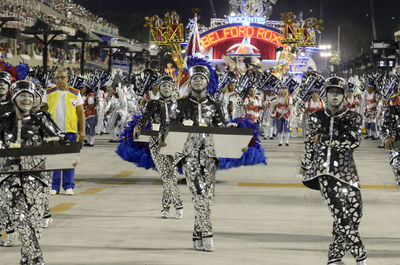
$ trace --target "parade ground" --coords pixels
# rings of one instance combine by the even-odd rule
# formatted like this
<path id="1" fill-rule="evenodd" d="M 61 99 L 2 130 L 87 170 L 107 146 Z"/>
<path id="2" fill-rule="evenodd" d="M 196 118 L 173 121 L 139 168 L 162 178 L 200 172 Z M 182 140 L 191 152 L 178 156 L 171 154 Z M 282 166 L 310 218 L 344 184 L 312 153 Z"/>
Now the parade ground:
<path id="1" fill-rule="evenodd" d="M 178 186 L 184 200 L 184 219 L 174 219 L 175 209 L 170 210 L 170 219 L 160 219 L 162 186 L 157 171 L 141 169 L 115 155 L 117 143 L 108 143 L 109 135 L 97 137 L 95 146 L 82 148 L 80 164 L 76 171 L 75 196 L 60 195 L 52 196 L 50 202 L 53 215 L 53 223 L 43 231 L 40 243 L 47 265 L 85 265 L 92 264 L 115 265 L 147 264 L 174 265 L 180 264 L 233 265 L 251 264 L 282 265 L 326 265 L 328 246 L 331 241 L 332 218 L 319 192 L 305 188 L 296 177 L 304 148 L 301 138 L 292 139 L 289 147 L 278 147 L 276 141 L 262 141 L 268 160 L 268 166 L 243 167 L 217 173 L 216 197 L 212 209 L 212 219 L 216 251 L 211 253 L 192 250 L 192 235 L 194 218 L 190 192 L 184 184 Z M 360 227 L 360 232 L 368 251 L 368 265 L 400 265 L 400 191 L 395 190 L 395 185 L 387 151 L 378 148 L 378 141 L 364 140 L 354 155 L 363 188 L 364 214 Z M 18 264 L 20 257 L 20 243 L 17 239 L 13 248 L 0 248 L 0 264 Z M 356 264 L 349 252 L 344 259 L 345 264 Z"/>

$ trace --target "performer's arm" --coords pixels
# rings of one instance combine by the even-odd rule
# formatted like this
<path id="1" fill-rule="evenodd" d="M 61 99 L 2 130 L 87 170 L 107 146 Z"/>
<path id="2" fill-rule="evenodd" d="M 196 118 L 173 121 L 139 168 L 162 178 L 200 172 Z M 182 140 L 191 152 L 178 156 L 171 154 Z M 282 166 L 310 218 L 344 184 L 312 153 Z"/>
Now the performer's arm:
<path id="1" fill-rule="evenodd" d="M 317 134 L 317 126 L 318 120 L 315 115 L 310 115 L 309 120 L 309 128 L 306 133 L 306 137 L 304 142 L 305 144 L 305 148 L 304 157 L 301 162 L 301 168 L 306 171 L 309 169 L 314 159 L 314 151 L 316 143 L 314 142 L 314 138 Z"/>

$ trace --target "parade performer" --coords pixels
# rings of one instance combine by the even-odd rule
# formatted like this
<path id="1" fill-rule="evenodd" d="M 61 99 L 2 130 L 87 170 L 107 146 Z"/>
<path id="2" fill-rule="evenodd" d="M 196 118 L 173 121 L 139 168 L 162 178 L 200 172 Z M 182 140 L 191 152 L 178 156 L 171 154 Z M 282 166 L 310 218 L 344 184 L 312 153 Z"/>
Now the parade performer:
<path id="1" fill-rule="evenodd" d="M 85 121 L 86 121 L 85 128 L 87 140 L 86 146 L 93 147 L 94 145 L 96 132 L 97 120 L 97 116 L 96 99 L 95 95 L 93 92 L 89 91 L 85 97 L 84 101 Z"/>
<path id="2" fill-rule="evenodd" d="M 325 109 L 325 105 L 323 101 L 319 96 L 319 90 L 315 88 L 312 88 L 309 93 L 311 94 L 311 98 L 306 102 L 305 107 L 305 113 L 309 115 L 321 110 L 323 110 Z"/>
<path id="3" fill-rule="evenodd" d="M 57 135 L 60 139 L 64 138 L 61 131 L 53 120 L 51 116 L 48 112 L 43 111 L 41 105 L 43 96 L 46 92 L 41 86 L 38 82 L 33 84 L 35 84 L 35 96 L 33 102 L 32 113 L 36 114 L 32 117 L 35 119 L 37 118 L 44 126 L 43 129 L 48 128 L 51 132 L 47 131 L 51 134 Z M 40 172 L 43 176 L 42 179 L 44 183 L 46 188 L 45 192 L 44 205 L 44 211 L 42 225 L 43 228 L 47 228 L 53 220 L 50 210 L 49 199 L 51 188 L 52 172 Z"/>
<path id="4" fill-rule="evenodd" d="M 261 115 L 262 103 L 261 98 L 257 95 L 255 93 L 253 86 L 248 87 L 248 94 L 243 103 L 245 110 L 245 114 L 246 118 L 255 123 L 261 123 Z"/>
<path id="5" fill-rule="evenodd" d="M 151 89 L 150 90 L 145 92 L 142 102 L 142 106 L 145 106 L 146 103 L 151 100 L 158 100 L 160 98 L 159 89 L 159 83 L 156 81 L 151 85 Z"/>
<path id="6" fill-rule="evenodd" d="M 345 100 L 347 104 L 348 109 L 355 112 L 359 113 L 360 103 L 358 99 L 354 94 L 354 86 L 351 86 L 349 85 L 347 90 L 347 94 L 345 98 Z"/>
<path id="7" fill-rule="evenodd" d="M 46 179 L 47 174 L 41 174 L 39 170 L 38 173 L 20 173 L 2 174 L 0 177 L 1 199 L 5 204 L 14 228 L 16 229 L 22 244 L 21 249 L 21 259 L 20 264 L 33 265 L 44 264 L 42 251 L 39 245 L 40 232 L 43 216 L 46 193 L 46 184 L 50 183 L 51 179 Z M 32 146 L 39 146 L 44 142 L 46 138 L 58 136 L 55 134 L 50 134 L 48 129 L 36 118 L 31 114 L 35 93 L 34 84 L 27 81 L 17 81 L 11 88 L 12 99 L 14 104 L 12 111 L 3 114 L 1 118 L 0 133 L 1 148 L 25 147 Z M 2 171 L 36 170 L 45 168 L 45 158 L 38 156 L 25 156 L 18 159 L 2 159 L 1 162 Z"/>
<path id="8" fill-rule="evenodd" d="M 12 107 L 12 104 L 9 98 L 9 89 L 11 85 L 11 76 L 8 72 L 2 71 L 0 71 L 0 115 L 5 112 L 10 111 Z"/>
<path id="9" fill-rule="evenodd" d="M 387 105 L 392 106 L 396 106 L 400 105 L 400 85 L 397 85 L 397 91 L 396 91 L 397 93 L 390 97 L 390 98 L 387 103 Z"/>
<path id="10" fill-rule="evenodd" d="M 378 139 L 376 123 L 377 114 L 378 110 L 377 108 L 380 100 L 380 96 L 378 92 L 376 90 L 376 84 L 373 82 L 369 82 L 367 90 L 365 96 L 365 107 L 364 111 L 365 121 L 365 126 L 368 132 L 368 136 L 365 137 L 365 139 L 371 138 L 372 140 L 376 140 Z"/>
<path id="11" fill-rule="evenodd" d="M 333 242 L 329 245 L 328 264 L 343 264 L 342 259 L 349 250 L 359 265 L 366 265 L 367 253 L 359 234 L 358 229 L 362 215 L 362 204 L 359 178 L 353 156 L 353 152 L 360 145 L 362 117 L 358 114 L 347 109 L 344 98 L 347 87 L 346 81 L 338 77 L 331 77 L 326 80 L 325 86 L 327 94 L 327 109 L 318 111 L 311 115 L 309 119 L 309 128 L 306 135 L 305 146 L 305 154 L 301 166 L 300 172 L 304 177 L 303 184 L 309 188 L 319 190 L 334 219 L 333 228 Z"/>
<path id="12" fill-rule="evenodd" d="M 215 182 L 215 177 L 217 168 L 218 160 L 215 153 L 213 141 L 211 136 L 197 133 L 191 133 L 186 141 L 181 162 L 183 163 L 183 170 L 186 177 L 189 188 L 192 194 L 192 198 L 195 214 L 195 219 L 193 237 L 193 246 L 195 250 L 214 251 L 213 232 L 211 221 L 211 207 L 214 196 Z M 183 98 L 178 101 L 177 115 L 176 122 L 179 124 L 192 124 L 195 126 L 203 126 L 216 127 L 225 126 L 225 118 L 221 106 L 213 100 L 207 95 L 207 91 L 212 95 L 215 93 L 217 76 L 213 69 L 205 61 L 195 58 L 193 60 L 198 63 L 189 68 L 191 93 L 187 98 Z M 165 145 L 163 140 L 168 130 L 167 126 L 162 125 L 160 132 L 160 145 Z"/>
<path id="13" fill-rule="evenodd" d="M 113 87 L 109 101 L 108 100 L 106 108 L 108 115 L 108 121 L 106 131 L 111 134 L 112 138 L 109 142 L 115 142 L 113 143 L 119 142 L 119 139 L 121 131 L 122 130 L 120 122 L 122 119 L 122 111 L 121 113 L 122 102 L 120 99 L 120 94 L 122 93 L 118 93 L 119 89 L 115 88 L 115 90 Z"/>
<path id="14" fill-rule="evenodd" d="M 163 182 L 163 191 L 161 217 L 164 218 L 168 218 L 170 207 L 172 203 L 176 210 L 175 218 L 180 219 L 183 217 L 183 202 L 180 195 L 177 184 L 177 180 L 178 170 L 174 162 L 173 156 L 160 154 L 160 147 L 157 138 L 153 139 L 149 142 L 150 148 L 151 156 Z M 135 138 L 140 132 L 141 128 L 144 128 L 150 122 L 152 123 L 153 129 L 162 122 L 167 126 L 170 122 L 170 120 L 176 118 L 176 113 L 177 103 L 172 98 L 172 94 L 176 86 L 175 80 L 169 76 L 163 76 L 158 80 L 160 91 L 160 99 L 148 101 L 142 116 L 140 120 L 135 127 L 134 134 Z"/>
<path id="15" fill-rule="evenodd" d="M 274 120 L 275 115 L 276 115 L 274 110 L 276 102 L 277 102 L 277 96 L 274 92 L 273 88 L 271 86 L 267 85 L 266 85 L 264 89 L 263 103 L 262 106 L 263 110 L 263 114 L 262 123 L 261 123 L 264 134 L 264 139 L 268 139 L 268 137 L 271 141 L 273 139 L 274 127 L 275 127 Z"/>
<path id="16" fill-rule="evenodd" d="M 398 93 L 390 98 L 388 105 L 385 110 L 383 114 L 383 119 L 381 128 L 380 133 L 384 140 L 384 145 L 386 149 L 390 150 L 390 164 L 393 168 L 396 185 L 398 190 L 400 190 L 400 146 L 397 144 L 400 139 L 400 86 L 398 86 Z"/>
<path id="17" fill-rule="evenodd" d="M 0 199 L 0 233 L 4 229 L 6 232 L 6 238 L 4 241 L 0 237 L 0 246 L 8 247 L 12 246 L 15 238 L 15 231 L 12 225 L 12 223 L 7 212 L 3 201 Z M 9 97 L 9 89 L 11 85 L 11 76 L 8 72 L 0 71 L 0 116 L 7 112 L 11 111 L 13 105 Z"/>
<path id="18" fill-rule="evenodd" d="M 107 94 L 107 86 L 104 86 L 97 90 L 97 97 L 96 101 L 97 103 L 96 107 L 97 113 L 97 117 L 96 134 L 101 134 L 105 133 L 105 126 L 104 121 L 106 110 L 107 100 L 106 102 Z"/>
<path id="19" fill-rule="evenodd" d="M 293 107 L 293 102 L 291 97 L 288 91 L 288 87 L 284 85 L 283 85 L 280 90 L 280 95 L 278 96 L 277 103 L 275 106 L 274 110 L 276 113 L 277 130 L 278 136 L 278 146 L 282 146 L 283 134 L 285 135 L 286 145 L 287 146 L 289 146 L 290 128 L 290 123 L 291 111 Z"/>
<path id="20" fill-rule="evenodd" d="M 51 88 L 46 90 L 46 92 L 43 98 L 43 103 L 57 125 L 65 135 L 68 140 L 75 142 L 78 140 L 78 133 L 80 142 L 85 141 L 85 119 L 83 105 L 83 100 L 78 90 L 71 87 L 67 86 L 68 80 L 68 75 L 66 70 L 58 70 L 55 77 L 56 83 L 56 87 Z M 53 177 L 51 194 L 54 195 L 59 193 L 61 184 L 61 173 L 62 175 L 62 185 L 67 195 L 73 195 L 75 184 L 74 180 L 75 170 L 71 170 L 57 171 L 59 170 L 53 172 Z M 79 132 L 78 131 L 78 121 L 80 125 Z"/>

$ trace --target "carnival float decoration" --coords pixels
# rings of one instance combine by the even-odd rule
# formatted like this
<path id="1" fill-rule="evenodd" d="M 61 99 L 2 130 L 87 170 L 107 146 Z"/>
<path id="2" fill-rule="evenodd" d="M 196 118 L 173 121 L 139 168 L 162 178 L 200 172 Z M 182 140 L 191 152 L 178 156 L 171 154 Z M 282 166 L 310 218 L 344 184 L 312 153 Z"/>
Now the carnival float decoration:
<path id="1" fill-rule="evenodd" d="M 164 47 L 168 48 L 171 53 L 172 58 L 178 68 L 180 76 L 184 66 L 184 61 L 182 57 L 182 50 L 181 45 L 184 41 L 184 35 L 183 24 L 179 22 L 181 17 L 175 11 L 165 13 L 164 18 L 162 18 L 157 15 L 150 17 L 145 17 L 145 27 L 149 29 L 150 35 L 150 44 L 153 44 L 159 47 Z"/>

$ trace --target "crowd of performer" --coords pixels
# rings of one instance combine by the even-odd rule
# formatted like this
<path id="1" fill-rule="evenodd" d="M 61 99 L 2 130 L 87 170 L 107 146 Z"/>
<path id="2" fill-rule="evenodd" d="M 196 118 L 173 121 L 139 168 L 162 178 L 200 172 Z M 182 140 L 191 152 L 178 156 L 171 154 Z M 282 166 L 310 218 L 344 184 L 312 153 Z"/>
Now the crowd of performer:
<path id="1" fill-rule="evenodd" d="M 399 141 L 400 92 L 399 77 L 372 74 L 361 77 L 354 77 L 347 81 L 338 77 L 324 79 L 318 72 L 307 72 L 300 81 L 293 76 L 286 75 L 279 78 L 269 71 L 255 73 L 253 68 L 242 75 L 228 71 L 217 73 L 211 65 L 203 60 L 196 59 L 188 62 L 186 83 L 175 76 L 148 69 L 130 76 L 122 73 L 93 72 L 86 77 L 72 76 L 65 69 L 59 69 L 52 74 L 52 80 L 26 75 L 16 77 L 5 71 L 0 71 L 0 96 L 1 104 L 0 149 L 37 146 L 51 139 L 61 143 L 81 141 L 89 148 L 96 145 L 96 135 L 109 134 L 109 142 L 120 142 L 117 152 L 122 158 L 147 169 L 152 168 L 158 171 L 163 182 L 160 217 L 168 219 L 171 205 L 175 208 L 175 219 L 183 218 L 183 202 L 177 184 L 179 173 L 184 175 L 191 193 L 195 215 L 193 235 L 193 246 L 195 250 L 214 251 L 213 232 L 211 221 L 211 208 L 215 192 L 215 178 L 218 170 L 247 165 L 266 164 L 267 160 L 259 138 L 272 142 L 277 137 L 275 144 L 282 148 L 288 147 L 291 136 L 304 137 L 305 154 L 300 171 L 304 176 L 304 184 L 308 187 L 319 190 L 328 205 L 334 220 L 333 230 L 334 240 L 329 249 L 328 264 L 339 264 L 346 251 L 350 251 L 359 265 L 366 264 L 367 253 L 357 229 L 362 215 L 362 203 L 359 179 L 353 157 L 353 150 L 359 146 L 364 126 L 365 139 L 381 140 L 380 146 L 391 150 L 390 163 L 393 167 L 396 185 L 400 189 L 400 154 Z M 45 264 L 39 242 L 41 228 L 49 226 L 52 220 L 49 208 L 49 195 L 59 194 L 62 187 L 67 195 L 74 195 L 74 169 L 65 171 L 0 174 L 0 229 L 6 230 L 6 239 L 1 241 L 2 246 L 11 246 L 17 234 L 21 241 L 21 264 Z M 190 133 L 183 151 L 174 155 L 164 155 L 159 152 L 165 146 L 171 124 L 189 126 L 252 128 L 255 134 L 247 147 L 243 148 L 242 158 L 230 159 L 218 157 L 214 149 L 213 138 L 201 133 Z M 21 166 L 29 170 L 45 166 L 44 160 L 33 156 L 25 156 L 26 161 L 1 158 L 2 171 L 8 171 Z M 151 128 L 159 133 L 146 144 L 139 141 L 142 130 Z"/>

